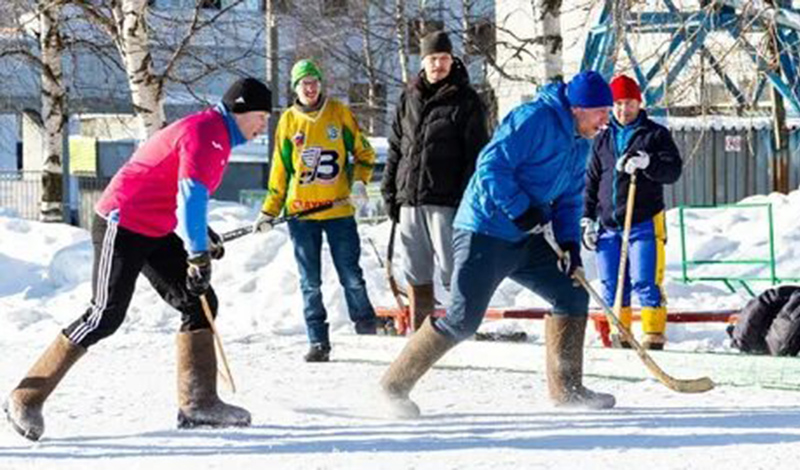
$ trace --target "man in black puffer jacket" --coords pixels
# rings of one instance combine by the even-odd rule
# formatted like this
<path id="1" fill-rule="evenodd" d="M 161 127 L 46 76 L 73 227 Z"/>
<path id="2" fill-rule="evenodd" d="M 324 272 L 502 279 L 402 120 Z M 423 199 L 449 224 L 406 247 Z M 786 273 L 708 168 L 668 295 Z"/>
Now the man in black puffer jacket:
<path id="1" fill-rule="evenodd" d="M 732 346 L 746 353 L 759 354 L 770 354 L 776 356 L 796 356 L 800 350 L 800 286 L 782 286 L 769 289 L 750 301 L 741 312 L 735 327 L 728 331 L 732 339 Z"/>
<path id="2" fill-rule="evenodd" d="M 476 91 L 470 86 L 467 70 L 460 60 L 452 56 L 452 45 L 446 33 L 439 31 L 425 36 L 421 41 L 422 71 L 403 93 L 397 106 L 389 142 L 389 151 L 382 183 L 382 192 L 388 212 L 395 223 L 399 223 L 402 249 L 405 261 L 405 275 L 408 283 L 412 326 L 413 330 L 434 310 L 433 284 L 434 258 L 438 261 L 444 286 L 448 289 L 452 270 L 452 224 L 457 208 L 467 184 L 474 171 L 478 154 L 488 140 L 487 113 Z"/>

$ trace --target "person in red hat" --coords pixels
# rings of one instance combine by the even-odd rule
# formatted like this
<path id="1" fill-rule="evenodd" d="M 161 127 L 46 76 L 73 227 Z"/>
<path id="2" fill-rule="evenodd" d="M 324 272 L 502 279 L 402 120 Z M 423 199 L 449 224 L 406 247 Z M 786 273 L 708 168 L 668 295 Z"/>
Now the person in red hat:
<path id="1" fill-rule="evenodd" d="M 666 339 L 666 298 L 662 289 L 665 260 L 666 231 L 663 186 L 677 181 L 681 174 L 682 161 L 677 148 L 668 129 L 650 120 L 642 107 L 642 94 L 636 80 L 621 74 L 610 82 L 613 99 L 613 116 L 608 127 L 594 140 L 592 154 L 587 172 L 583 216 L 581 222 L 583 248 L 596 252 L 598 275 L 601 281 L 604 300 L 610 305 L 614 304 L 622 245 L 622 234 L 631 175 L 637 173 L 637 182 L 620 321 L 629 329 L 632 321 L 631 294 L 634 290 L 641 306 L 642 344 L 647 349 L 663 349 Z M 631 347 L 615 333 L 612 337 L 614 344 L 620 347 Z"/>

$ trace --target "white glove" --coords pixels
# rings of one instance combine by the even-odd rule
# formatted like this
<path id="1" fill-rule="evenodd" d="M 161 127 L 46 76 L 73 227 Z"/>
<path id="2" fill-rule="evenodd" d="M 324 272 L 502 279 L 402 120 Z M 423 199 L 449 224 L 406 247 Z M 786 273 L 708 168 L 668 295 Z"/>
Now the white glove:
<path id="1" fill-rule="evenodd" d="M 647 168 L 650 163 L 650 155 L 641 150 L 634 154 L 626 154 L 623 158 L 619 159 L 616 165 L 616 170 L 620 172 L 623 171 L 628 174 L 632 174 L 638 170 Z"/>
<path id="2" fill-rule="evenodd" d="M 582 236 L 582 244 L 588 251 L 596 251 L 597 247 L 598 234 L 596 228 L 596 223 L 591 219 L 586 217 L 581 219 L 580 223 Z"/>
<path id="3" fill-rule="evenodd" d="M 547 222 L 542 224 L 538 224 L 528 231 L 527 233 L 534 235 L 538 235 L 546 233 L 553 230 L 552 227 L 552 221 Z"/>
<path id="4" fill-rule="evenodd" d="M 273 228 L 273 224 L 275 217 L 263 212 L 261 212 L 258 217 L 255 221 L 253 225 L 253 233 L 267 233 Z"/>
<path id="5" fill-rule="evenodd" d="M 361 181 L 357 181 L 352 184 L 351 190 L 351 201 L 357 208 L 361 208 L 367 205 L 369 201 L 366 184 Z"/>

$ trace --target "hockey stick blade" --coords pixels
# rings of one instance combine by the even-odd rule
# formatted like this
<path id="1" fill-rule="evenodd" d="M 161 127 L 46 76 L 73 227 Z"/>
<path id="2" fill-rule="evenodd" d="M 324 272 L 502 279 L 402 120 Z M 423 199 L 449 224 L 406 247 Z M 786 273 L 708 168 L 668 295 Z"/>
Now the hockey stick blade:
<path id="1" fill-rule="evenodd" d="M 713 389 L 715 384 L 708 376 L 695 379 L 678 379 L 671 376 L 662 369 L 658 365 L 615 315 L 611 309 L 603 299 L 589 283 L 583 274 L 581 269 L 577 269 L 573 276 L 589 294 L 595 302 L 601 306 L 606 316 L 619 331 L 625 341 L 630 344 L 649 371 L 654 375 L 656 379 L 670 389 L 680 393 L 702 393 Z M 559 258 L 563 258 L 564 254 L 557 242 L 551 230 L 544 232 L 544 237 Z"/>

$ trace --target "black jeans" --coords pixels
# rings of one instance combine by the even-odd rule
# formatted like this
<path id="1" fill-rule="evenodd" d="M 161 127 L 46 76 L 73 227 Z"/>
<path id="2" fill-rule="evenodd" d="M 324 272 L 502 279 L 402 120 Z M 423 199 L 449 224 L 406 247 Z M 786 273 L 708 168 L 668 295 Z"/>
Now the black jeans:
<path id="1" fill-rule="evenodd" d="M 131 300 L 138 275 L 142 272 L 162 298 L 181 313 L 181 331 L 189 331 L 211 327 L 205 317 L 199 297 L 190 294 L 186 288 L 187 254 L 179 237 L 174 233 L 158 238 L 148 237 L 120 227 L 113 216 L 107 220 L 95 214 L 91 235 L 94 251 L 92 282 L 92 302 L 88 310 L 62 332 L 74 343 L 87 348 L 116 331 L 122 323 Z M 205 295 L 213 314 L 217 311 L 217 298 L 210 288 Z"/>

